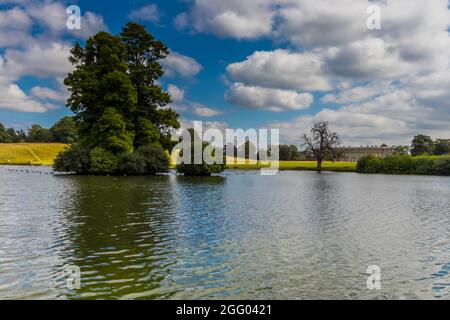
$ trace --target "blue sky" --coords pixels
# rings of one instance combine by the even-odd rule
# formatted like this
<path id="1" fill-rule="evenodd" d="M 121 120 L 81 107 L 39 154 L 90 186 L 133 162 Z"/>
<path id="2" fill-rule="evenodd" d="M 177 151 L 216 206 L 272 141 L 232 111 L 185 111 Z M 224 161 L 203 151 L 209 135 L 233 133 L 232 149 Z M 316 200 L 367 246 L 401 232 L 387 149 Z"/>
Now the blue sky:
<path id="1" fill-rule="evenodd" d="M 181 115 L 184 125 L 193 120 L 204 120 L 209 127 L 252 128 L 271 127 L 280 129 L 283 142 L 300 143 L 300 136 L 316 120 L 327 120 L 343 138 L 345 144 L 405 144 L 417 133 L 426 133 L 438 137 L 450 137 L 449 115 L 450 51 L 448 30 L 450 19 L 447 0 L 436 0 L 431 4 L 421 0 L 389 0 L 380 2 L 364 0 L 270 0 L 239 1 L 235 0 L 97 1 L 70 1 L 0 0 L 0 89 L 0 122 L 23 129 L 35 122 L 47 127 L 63 116 L 71 113 L 64 106 L 65 91 L 60 83 L 70 68 L 66 62 L 68 50 L 75 40 L 83 42 L 90 34 L 105 29 L 116 35 L 126 22 L 132 20 L 144 24 L 153 35 L 164 42 L 173 53 L 166 62 L 167 75 L 160 81 L 162 87 L 174 94 L 174 107 Z M 68 31 L 65 26 L 66 17 L 65 8 L 71 4 L 79 5 L 82 13 L 82 30 Z M 367 9 L 374 4 L 378 5 L 380 28 L 370 29 L 367 25 L 373 11 Z"/>

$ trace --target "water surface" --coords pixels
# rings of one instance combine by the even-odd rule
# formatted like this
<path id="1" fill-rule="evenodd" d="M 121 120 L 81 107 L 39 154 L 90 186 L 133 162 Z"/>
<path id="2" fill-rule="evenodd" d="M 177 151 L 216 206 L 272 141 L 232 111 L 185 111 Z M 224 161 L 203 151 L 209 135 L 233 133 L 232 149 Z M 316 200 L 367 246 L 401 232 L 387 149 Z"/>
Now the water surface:
<path id="1" fill-rule="evenodd" d="M 142 177 L 93 177 L 53 176 L 47 168 L 0 167 L 0 298 L 13 299 L 324 299 L 450 299 L 450 177 L 362 175 L 346 173 L 283 172 L 276 176 L 261 176 L 256 172 L 229 172 L 220 177 L 196 178 L 176 176 Z M 70 290 L 60 275 L 66 265 L 77 266 L 81 269 L 81 289 Z M 368 290 L 366 268 L 371 265 L 380 266 L 382 273 L 382 289 L 377 291 Z"/>

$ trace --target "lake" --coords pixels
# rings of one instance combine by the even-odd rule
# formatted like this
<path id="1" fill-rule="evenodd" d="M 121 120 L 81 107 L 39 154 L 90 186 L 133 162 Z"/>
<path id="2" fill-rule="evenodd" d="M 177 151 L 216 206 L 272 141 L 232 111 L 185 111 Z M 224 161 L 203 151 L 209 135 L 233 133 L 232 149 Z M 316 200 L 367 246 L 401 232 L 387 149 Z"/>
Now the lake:
<path id="1" fill-rule="evenodd" d="M 48 168 L 0 167 L 0 298 L 7 299 L 406 299 L 450 299 L 450 177 L 363 175 L 351 173 L 282 172 L 275 176 L 260 176 L 258 172 L 227 172 L 223 176 L 203 178 L 177 176 L 133 177 L 53 176 Z M 381 269 L 381 290 L 368 290 L 366 269 L 373 264 Z M 80 269 L 81 288 L 70 288 L 66 282 L 66 266 L 74 266 Z"/>

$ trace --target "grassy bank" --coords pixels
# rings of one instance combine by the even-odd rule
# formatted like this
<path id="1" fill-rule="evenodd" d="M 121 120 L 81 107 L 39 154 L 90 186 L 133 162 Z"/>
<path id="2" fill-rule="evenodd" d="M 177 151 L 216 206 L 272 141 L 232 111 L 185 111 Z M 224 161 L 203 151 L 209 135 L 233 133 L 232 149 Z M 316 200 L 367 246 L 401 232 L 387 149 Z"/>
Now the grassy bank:
<path id="1" fill-rule="evenodd" d="M 54 160 L 58 153 L 66 147 L 66 144 L 52 143 L 18 143 L 16 144 L 0 144 L 0 165 L 52 165 Z"/>
<path id="2" fill-rule="evenodd" d="M 316 171 L 317 162 L 313 161 L 279 161 L 279 170 L 295 170 L 312 171 Z M 344 172 L 356 172 L 356 163 L 342 162 L 323 162 L 323 171 Z M 249 170 L 258 170 L 264 167 L 268 167 L 267 163 L 257 163 L 250 164 L 243 161 L 239 161 L 238 163 L 232 163 L 231 165 L 229 160 L 227 166 L 228 169 Z"/>

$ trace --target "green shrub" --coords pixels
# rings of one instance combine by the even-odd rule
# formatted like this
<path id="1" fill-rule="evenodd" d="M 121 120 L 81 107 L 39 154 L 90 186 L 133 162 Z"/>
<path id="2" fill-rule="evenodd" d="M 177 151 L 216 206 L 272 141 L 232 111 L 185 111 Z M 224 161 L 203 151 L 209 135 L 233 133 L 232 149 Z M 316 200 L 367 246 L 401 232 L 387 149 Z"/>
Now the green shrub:
<path id="1" fill-rule="evenodd" d="M 370 155 L 362 157 L 358 162 L 357 165 L 357 172 L 364 173 L 377 173 L 380 171 L 381 163 L 381 159 L 378 157 L 371 155 Z"/>
<path id="2" fill-rule="evenodd" d="M 155 143 L 140 147 L 137 151 L 138 157 L 144 159 L 145 163 L 145 174 L 154 175 L 158 173 L 163 173 L 168 171 L 170 160 L 168 156 L 164 151 L 163 147 L 158 143 Z"/>
<path id="3" fill-rule="evenodd" d="M 225 170 L 225 164 L 212 164 L 208 164 L 203 160 L 202 164 L 188 164 L 182 163 L 176 166 L 177 172 L 182 173 L 186 176 L 210 176 L 211 174 L 220 173 Z M 202 147 L 203 151 L 210 144 L 203 142 Z M 194 149 L 192 146 L 191 159 L 193 163 L 194 160 Z M 212 157 L 215 157 L 215 152 L 213 152 Z M 182 151 L 179 155 L 182 156 Z M 225 158 L 223 162 L 225 163 Z"/>
<path id="4" fill-rule="evenodd" d="M 413 158 L 415 161 L 415 168 L 414 173 L 416 174 L 420 174 L 425 175 L 434 173 L 434 168 L 435 162 L 432 158 L 424 156 L 421 156 Z"/>
<path id="5" fill-rule="evenodd" d="M 215 164 L 216 165 L 209 165 L 205 163 L 201 164 L 183 164 L 177 165 L 177 172 L 182 173 L 186 176 L 209 176 L 214 173 L 219 173 L 223 171 L 224 170 L 224 166 Z"/>
<path id="6" fill-rule="evenodd" d="M 91 163 L 89 173 L 98 174 L 111 174 L 115 173 L 118 169 L 118 157 L 112 153 L 104 149 L 98 147 L 93 149 L 90 153 L 90 157 Z"/>
<path id="7" fill-rule="evenodd" d="M 90 166 L 90 151 L 76 144 L 61 152 L 57 156 L 54 162 L 53 170 L 60 172 L 71 172 L 79 174 L 85 174 L 89 172 Z"/>
<path id="8" fill-rule="evenodd" d="M 170 160 L 159 143 L 153 143 L 139 148 L 138 150 L 133 153 L 126 153 L 122 155 L 119 161 L 119 172 L 123 174 L 136 175 L 155 175 L 158 173 L 163 173 L 168 171 Z"/>
<path id="9" fill-rule="evenodd" d="M 159 143 L 154 143 L 141 147 L 133 153 L 126 152 L 118 155 L 99 147 L 90 150 L 77 145 L 75 145 L 61 153 L 55 161 L 54 170 L 64 172 L 71 172 L 79 174 L 109 175 L 116 174 L 143 175 L 154 175 L 158 173 L 163 173 L 168 171 L 170 160 Z"/>
<path id="10" fill-rule="evenodd" d="M 448 157 L 442 157 L 435 160 L 434 169 L 434 174 L 441 175 L 446 175 L 446 176 L 450 175 L 450 157 L 446 156 Z"/>
<path id="11" fill-rule="evenodd" d="M 357 172 L 364 173 L 404 174 L 421 174 L 428 175 L 426 174 L 439 175 L 450 175 L 450 157 L 428 156 L 423 156 L 413 157 L 409 155 L 394 155 L 383 158 L 372 156 L 367 156 L 360 159 L 357 164 Z"/>
<path id="12" fill-rule="evenodd" d="M 122 174 L 137 175 L 142 175 L 146 173 L 146 164 L 145 159 L 141 155 L 136 152 L 134 153 L 123 153 L 119 161 L 119 170 Z"/>

